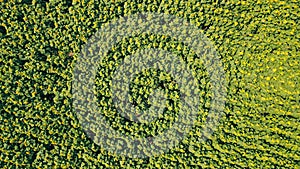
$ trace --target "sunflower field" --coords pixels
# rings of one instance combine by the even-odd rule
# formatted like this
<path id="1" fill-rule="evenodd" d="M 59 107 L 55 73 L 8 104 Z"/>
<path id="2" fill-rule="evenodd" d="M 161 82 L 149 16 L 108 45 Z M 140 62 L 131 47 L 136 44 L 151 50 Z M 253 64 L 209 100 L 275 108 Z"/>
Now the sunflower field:
<path id="1" fill-rule="evenodd" d="M 0 155 L 0 168 L 214 168 L 300 168 L 300 3 L 296 0 L 283 1 L 279 0 L 218 0 L 214 1 L 194 0 L 181 1 L 177 0 L 100 0 L 0 0 Z M 150 99 L 153 92 L 158 96 L 164 95 L 166 105 L 158 119 L 148 123 L 136 123 L 133 117 L 125 117 L 115 108 L 110 90 L 114 70 L 128 56 L 140 49 L 149 49 L 156 48 L 169 51 L 186 62 L 193 72 L 197 81 L 199 93 L 199 112 L 191 129 L 178 144 L 164 153 L 146 158 L 133 158 L 113 153 L 95 143 L 93 138 L 97 136 L 96 131 L 85 132 L 73 104 L 74 69 L 84 47 L 92 36 L 106 24 L 115 19 L 145 12 L 162 13 L 181 18 L 196 26 L 212 42 L 225 73 L 224 77 L 227 82 L 224 110 L 212 135 L 203 135 L 202 130 L 212 105 L 211 101 L 215 94 L 211 90 L 212 84 L 204 63 L 196 57 L 195 52 L 186 45 L 175 38 L 163 35 L 144 33 L 134 36 L 129 36 L 117 42 L 98 66 L 94 82 L 98 106 L 101 110 L 102 116 L 113 129 L 125 135 L 137 137 L 146 137 L 158 135 L 172 126 L 178 117 L 181 93 L 177 82 L 171 74 L 157 69 L 147 69 L 134 75 L 129 86 L 130 92 L 129 101 L 140 110 L 147 110 L 153 104 L 162 104 Z M 159 146 L 154 141 L 151 146 Z"/>

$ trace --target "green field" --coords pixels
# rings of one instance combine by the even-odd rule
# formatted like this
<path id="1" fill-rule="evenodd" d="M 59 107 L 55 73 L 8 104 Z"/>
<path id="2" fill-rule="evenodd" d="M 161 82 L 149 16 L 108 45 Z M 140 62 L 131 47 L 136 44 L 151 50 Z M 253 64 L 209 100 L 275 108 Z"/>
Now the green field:
<path id="1" fill-rule="evenodd" d="M 202 1 L 197 2 L 192 0 L 182 1 L 177 0 L 149 1 L 138 0 L 134 1 L 54 0 L 0 0 L 0 168 L 255 168 L 300 168 L 300 25 L 300 3 L 296 0 L 282 1 L 278 0 L 238 1 L 234 0 Z M 206 116 L 210 109 L 210 102 L 212 95 L 210 81 L 203 64 L 194 57 L 194 53 L 178 40 L 163 35 L 143 34 L 122 39 L 110 52 L 109 57 L 121 59 L 139 48 L 157 48 L 168 49 L 189 62 L 199 82 L 200 96 L 200 110 L 192 129 L 178 145 L 163 154 L 146 158 L 131 158 L 111 153 L 95 143 L 83 130 L 72 104 L 72 89 L 73 71 L 84 45 L 104 24 L 118 18 L 142 12 L 153 12 L 169 14 L 182 18 L 203 30 L 203 32 L 213 44 L 223 65 L 228 86 L 224 112 L 214 133 L 203 141 L 201 133 Z M 134 103 L 142 108 L 149 106 L 145 101 L 153 90 L 159 87 L 166 91 L 170 101 L 162 119 L 151 125 L 137 124 L 120 116 L 111 105 L 110 94 L 107 94 L 111 73 L 111 66 L 117 63 L 108 61 L 100 66 L 95 80 L 97 97 L 103 112 L 104 117 L 113 128 L 127 135 L 146 137 L 155 135 L 169 128 L 176 119 L 178 91 L 178 87 L 170 75 L 156 70 L 150 69 L 137 75 L 130 87 Z"/>

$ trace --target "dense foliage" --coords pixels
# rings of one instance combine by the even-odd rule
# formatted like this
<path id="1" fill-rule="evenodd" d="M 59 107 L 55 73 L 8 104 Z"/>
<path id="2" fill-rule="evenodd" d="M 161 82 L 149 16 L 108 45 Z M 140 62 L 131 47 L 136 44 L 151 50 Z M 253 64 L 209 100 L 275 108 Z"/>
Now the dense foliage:
<path id="1" fill-rule="evenodd" d="M 300 27 L 297 23 L 300 17 L 299 1 L 295 0 L 285 1 L 274 0 L 258 1 L 191 1 L 123 1 L 115 0 L 111 1 L 77 0 L 69 1 L 43 0 L 0 0 L 0 42 L 1 46 L 0 59 L 0 168 L 161 168 L 194 168 L 198 167 L 217 168 L 273 168 L 278 167 L 299 168 L 300 158 L 300 52 Z M 201 90 L 201 112 L 193 129 L 180 144 L 165 154 L 145 159 L 134 159 L 112 154 L 99 147 L 84 133 L 72 107 L 71 87 L 73 67 L 84 44 L 104 23 L 121 16 L 126 16 L 138 12 L 161 12 L 182 17 L 203 30 L 205 34 L 214 44 L 219 53 L 226 72 L 226 77 L 229 83 L 226 105 L 223 117 L 215 133 L 204 142 L 199 141 L 201 127 L 209 108 L 210 93 L 209 80 L 201 62 L 194 61 L 192 52 L 179 42 L 164 36 L 144 34 L 137 37 L 129 37 L 118 43 L 110 56 L 121 57 L 140 47 L 158 47 L 165 48 L 194 63 Z M 167 90 L 170 100 L 174 99 L 178 93 L 177 86 L 169 75 L 155 70 L 149 70 L 137 75 L 131 87 L 132 98 L 137 105 L 147 107 L 147 103 L 142 98 L 158 87 Z M 128 122 L 115 113 L 108 112 L 104 115 L 114 128 L 128 134 L 143 136 L 156 134 L 169 127 L 176 114 L 176 98 L 170 105 L 163 119 L 151 127 Z M 107 65 L 106 69 L 100 67 L 96 80 L 99 105 L 105 106 L 109 103 L 104 96 L 108 82 L 102 74 L 109 73 Z"/>

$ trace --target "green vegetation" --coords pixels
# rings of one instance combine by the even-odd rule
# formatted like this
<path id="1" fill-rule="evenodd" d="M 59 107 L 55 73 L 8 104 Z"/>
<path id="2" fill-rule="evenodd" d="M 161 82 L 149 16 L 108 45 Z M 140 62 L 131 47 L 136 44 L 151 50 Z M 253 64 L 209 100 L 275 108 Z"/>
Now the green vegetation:
<path id="1" fill-rule="evenodd" d="M 114 1 L 75 0 L 71 1 L 41 0 L 0 0 L 0 94 L 0 168 L 201 168 L 299 168 L 300 158 L 300 42 L 300 27 L 297 23 L 300 17 L 300 9 L 298 0 L 282 1 L 277 0 L 255 1 L 238 1 L 234 0 L 210 2 L 180 1 Z M 229 84 L 224 115 L 213 135 L 204 142 L 200 141 L 202 127 L 210 107 L 209 103 L 211 96 L 209 78 L 202 63 L 193 58 L 194 54 L 181 43 L 169 37 L 145 34 L 133 37 L 129 37 L 118 43 L 108 56 L 121 58 L 140 48 L 157 47 L 171 51 L 190 62 L 200 85 L 200 113 L 193 128 L 179 145 L 162 155 L 145 159 L 134 159 L 111 154 L 94 143 L 83 130 L 72 107 L 71 85 L 73 77 L 73 69 L 82 47 L 87 41 L 103 24 L 115 18 L 139 12 L 157 12 L 169 14 L 184 18 L 204 31 L 205 35 L 213 42 L 223 64 Z M 178 91 L 177 85 L 169 74 L 150 69 L 135 76 L 134 83 L 130 86 L 133 102 L 142 109 L 149 106 L 145 101 L 153 89 L 161 88 L 167 91 L 169 101 L 166 113 L 160 122 L 147 125 L 137 124 L 127 121 L 118 114 L 110 111 L 104 113 L 106 119 L 115 129 L 129 135 L 147 136 L 156 134 L 168 128 L 176 118 Z M 109 71 L 112 67 L 108 64 L 100 67 L 95 81 L 99 105 L 104 108 L 111 103 L 110 98 L 106 98 L 106 91 L 109 86 Z"/>

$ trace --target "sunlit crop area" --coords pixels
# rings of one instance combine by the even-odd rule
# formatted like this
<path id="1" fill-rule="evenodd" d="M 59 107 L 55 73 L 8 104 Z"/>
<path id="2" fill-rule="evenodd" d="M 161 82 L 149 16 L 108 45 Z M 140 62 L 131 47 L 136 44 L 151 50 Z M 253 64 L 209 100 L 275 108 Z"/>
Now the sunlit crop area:
<path id="1" fill-rule="evenodd" d="M 0 168 L 296 168 L 300 167 L 300 46 L 300 27 L 298 23 L 300 16 L 299 2 L 295 0 L 285 1 L 274 0 L 258 1 L 197 1 L 144 1 L 140 0 L 132 1 L 56 0 L 0 0 L 0 134 Z M 157 48 L 166 49 L 175 53 L 189 64 L 195 74 L 199 84 L 200 96 L 199 94 L 200 106 L 199 114 L 192 129 L 178 145 L 162 155 L 141 159 L 135 159 L 110 153 L 98 145 L 84 132 L 72 106 L 72 89 L 73 69 L 83 47 L 91 36 L 104 24 L 113 19 L 140 12 L 154 12 L 170 14 L 184 19 L 200 28 L 213 44 L 223 65 L 226 79 L 228 83 L 226 103 L 223 115 L 213 135 L 207 137 L 205 141 L 200 141 L 203 136 L 201 130 L 208 114 L 212 95 L 209 77 L 202 62 L 198 61 L 194 53 L 183 44 L 175 39 L 162 35 L 144 34 L 124 39 L 118 43 L 108 56 L 107 61 L 100 64 L 95 81 L 99 106 L 104 110 L 103 115 L 112 127 L 124 134 L 143 137 L 156 135 L 170 127 L 176 119 L 180 94 L 178 86 L 170 74 L 152 69 L 146 70 L 135 76 L 131 87 L 131 101 L 142 109 L 146 109 L 149 105 L 146 100 L 155 89 L 159 88 L 165 91 L 168 99 L 166 108 L 160 119 L 148 125 L 131 122 L 116 112 L 108 93 L 114 58 L 121 59 L 140 48 Z"/>

